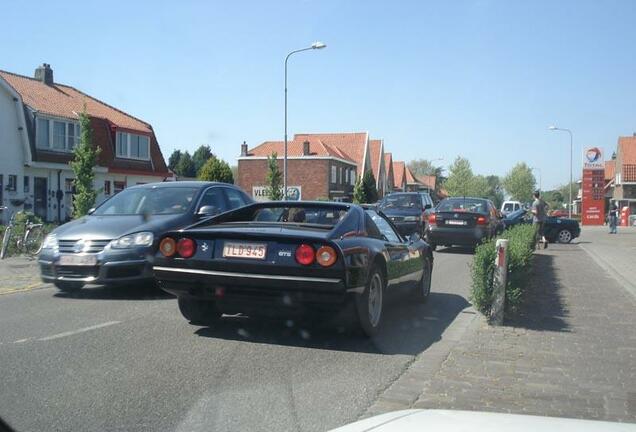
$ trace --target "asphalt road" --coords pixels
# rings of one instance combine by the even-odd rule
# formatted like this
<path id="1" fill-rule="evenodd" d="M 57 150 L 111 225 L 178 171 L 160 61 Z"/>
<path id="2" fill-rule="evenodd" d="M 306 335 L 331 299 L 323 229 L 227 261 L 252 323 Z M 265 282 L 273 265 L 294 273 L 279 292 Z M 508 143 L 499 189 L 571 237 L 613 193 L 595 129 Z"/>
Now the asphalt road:
<path id="1" fill-rule="evenodd" d="M 356 420 L 382 391 L 402 373 L 415 356 L 439 338 L 442 332 L 466 306 L 470 255 L 458 250 L 436 252 L 431 299 L 427 305 L 414 305 L 407 301 L 394 301 L 387 313 L 387 324 L 381 334 L 372 340 L 340 333 L 333 328 L 310 324 L 228 317 L 213 328 L 191 326 L 179 314 L 175 299 L 146 290 L 90 288 L 72 296 L 59 293 L 53 288 L 0 296 L 0 415 L 19 431 L 174 431 L 285 430 L 324 431 Z"/>

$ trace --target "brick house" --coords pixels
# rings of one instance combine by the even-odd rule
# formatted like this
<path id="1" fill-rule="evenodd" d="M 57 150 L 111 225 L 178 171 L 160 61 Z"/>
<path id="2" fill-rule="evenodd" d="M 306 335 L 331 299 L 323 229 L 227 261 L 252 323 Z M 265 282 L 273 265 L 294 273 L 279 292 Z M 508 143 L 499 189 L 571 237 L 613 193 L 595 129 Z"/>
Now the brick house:
<path id="1" fill-rule="evenodd" d="M 626 206 L 630 207 L 630 214 L 636 214 L 636 133 L 632 137 L 619 137 L 616 155 L 614 171 L 615 170 L 613 199 L 618 202 L 619 208 Z"/>
<path id="2" fill-rule="evenodd" d="M 161 181 L 170 175 L 151 125 L 80 91 L 71 86 L 55 83 L 51 66 L 45 63 L 36 69 L 33 78 L 0 70 L 0 146 L 4 152 L 0 162 L 0 204 L 10 207 L 11 213 L 23 207 L 48 221 L 64 221 L 70 217 L 72 210 L 73 173 L 69 165 L 74 147 L 78 144 L 80 135 L 79 115 L 85 107 L 91 121 L 94 145 L 101 149 L 96 169 L 95 188 L 99 191 L 98 202 L 130 185 L 157 181 Z"/>
<path id="3" fill-rule="evenodd" d="M 406 184 L 406 167 L 405 162 L 401 161 L 393 161 L 392 165 L 393 165 L 392 169 L 393 173 L 393 191 L 407 191 Z"/>
<path id="4" fill-rule="evenodd" d="M 310 200 L 324 199 L 340 201 L 351 201 L 353 194 L 353 188 L 358 177 L 368 169 L 373 169 L 370 154 L 368 133 L 364 132 L 351 133 L 305 134 L 296 134 L 288 143 L 288 187 L 300 189 L 299 199 Z M 258 200 L 266 199 L 263 193 L 267 185 L 267 157 L 276 152 L 279 169 L 283 171 L 284 141 L 267 141 L 249 150 L 245 142 L 241 147 L 241 155 L 238 159 L 238 185 Z M 378 173 L 383 173 L 384 162 L 382 153 L 378 153 Z M 381 142 L 377 147 L 381 151 L 383 147 Z M 383 178 L 379 184 L 386 183 Z"/>
<path id="5" fill-rule="evenodd" d="M 378 197 L 381 198 L 388 192 L 387 185 L 386 170 L 384 158 L 384 144 L 383 140 L 369 140 L 369 154 L 372 172 L 376 181 L 376 188 L 378 192 Z"/>
<path id="6" fill-rule="evenodd" d="M 384 153 L 385 176 L 386 180 L 386 192 L 389 193 L 394 190 L 394 179 L 393 164 L 392 153 Z"/>

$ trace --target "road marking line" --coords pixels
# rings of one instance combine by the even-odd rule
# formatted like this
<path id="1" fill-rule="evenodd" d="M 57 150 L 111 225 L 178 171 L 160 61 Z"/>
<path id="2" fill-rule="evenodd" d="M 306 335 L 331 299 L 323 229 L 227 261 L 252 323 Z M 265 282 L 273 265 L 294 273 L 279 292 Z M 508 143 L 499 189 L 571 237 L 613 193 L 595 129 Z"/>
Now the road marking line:
<path id="1" fill-rule="evenodd" d="M 37 339 L 39 341 L 47 341 L 61 338 L 81 333 L 101 328 L 121 323 L 121 321 L 111 321 L 104 323 L 82 328 L 53 335 Z"/>
<path id="2" fill-rule="evenodd" d="M 12 294 L 15 293 L 29 291 L 35 290 L 43 288 L 47 288 L 45 283 L 35 283 L 23 288 L 19 288 L 11 289 L 0 292 L 0 295 Z"/>
<path id="3" fill-rule="evenodd" d="M 25 338 L 23 339 L 17 340 L 12 343 L 18 344 L 19 343 L 23 343 L 31 339 L 32 338 Z"/>

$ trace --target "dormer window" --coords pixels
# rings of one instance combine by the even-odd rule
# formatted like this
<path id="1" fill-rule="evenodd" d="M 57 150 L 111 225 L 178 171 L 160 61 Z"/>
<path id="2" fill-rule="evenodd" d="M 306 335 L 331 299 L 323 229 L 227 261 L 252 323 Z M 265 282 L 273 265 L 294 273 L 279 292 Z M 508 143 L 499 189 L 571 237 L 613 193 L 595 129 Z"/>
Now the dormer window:
<path id="1" fill-rule="evenodd" d="M 135 159 L 144 160 L 149 160 L 149 149 L 150 141 L 148 136 L 125 132 L 117 132 L 116 139 L 116 156 L 119 158 Z"/>
<path id="2" fill-rule="evenodd" d="M 43 117 L 37 117 L 36 138 L 37 148 L 40 149 L 64 152 L 72 152 L 79 143 L 80 133 L 80 128 L 79 123 Z"/>

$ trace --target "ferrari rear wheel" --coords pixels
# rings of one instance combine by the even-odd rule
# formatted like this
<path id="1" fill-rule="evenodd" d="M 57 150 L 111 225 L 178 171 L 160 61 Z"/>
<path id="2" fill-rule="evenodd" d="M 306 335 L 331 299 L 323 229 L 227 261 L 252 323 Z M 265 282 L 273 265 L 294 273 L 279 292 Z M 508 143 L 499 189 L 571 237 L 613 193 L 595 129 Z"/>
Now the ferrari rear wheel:
<path id="1" fill-rule="evenodd" d="M 432 264 L 429 258 L 425 258 L 423 266 L 423 271 L 421 279 L 415 287 L 413 293 L 416 301 L 420 303 L 426 303 L 428 300 L 430 294 L 432 278 Z"/>
<path id="2" fill-rule="evenodd" d="M 221 317 L 221 312 L 217 309 L 214 301 L 201 300 L 192 298 L 178 297 L 178 303 L 179 309 L 184 318 L 186 318 L 191 324 L 198 325 L 211 325 Z"/>
<path id="3" fill-rule="evenodd" d="M 358 323 L 364 333 L 370 337 L 375 336 L 378 332 L 382 324 L 384 304 L 384 280 L 381 271 L 376 268 L 371 271 L 371 275 L 363 293 L 356 297 L 356 309 L 358 317 Z"/>

